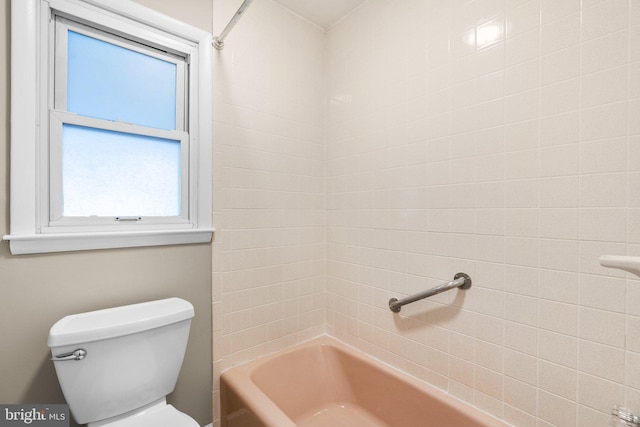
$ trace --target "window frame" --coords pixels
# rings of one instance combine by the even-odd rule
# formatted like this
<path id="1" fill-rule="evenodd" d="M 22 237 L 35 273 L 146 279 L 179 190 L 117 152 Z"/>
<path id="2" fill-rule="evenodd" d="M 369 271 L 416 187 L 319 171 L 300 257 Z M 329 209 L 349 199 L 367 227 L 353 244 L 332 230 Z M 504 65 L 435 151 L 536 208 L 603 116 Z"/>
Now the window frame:
<path id="1" fill-rule="evenodd" d="M 210 242 L 214 230 L 211 223 L 212 87 L 212 59 L 210 34 L 128 0 L 12 0 L 11 109 L 11 191 L 10 198 L 11 232 L 2 238 L 9 241 L 12 254 L 18 254 Z M 54 73 L 57 17 L 62 20 L 71 20 L 75 32 L 102 32 L 139 43 L 161 46 L 168 56 L 174 55 L 186 58 L 184 108 L 176 113 L 176 131 L 152 130 L 153 136 L 181 141 L 181 167 L 187 167 L 181 178 L 181 215 L 177 217 L 146 217 L 141 221 L 119 221 L 111 217 L 77 217 L 57 218 L 62 206 L 55 200 L 57 194 L 61 195 L 60 163 L 50 163 L 59 161 L 60 145 L 54 144 L 52 135 L 61 131 L 63 123 L 94 126 L 129 133 L 147 135 L 152 128 L 85 117 L 64 111 L 66 105 L 59 102 Z"/>

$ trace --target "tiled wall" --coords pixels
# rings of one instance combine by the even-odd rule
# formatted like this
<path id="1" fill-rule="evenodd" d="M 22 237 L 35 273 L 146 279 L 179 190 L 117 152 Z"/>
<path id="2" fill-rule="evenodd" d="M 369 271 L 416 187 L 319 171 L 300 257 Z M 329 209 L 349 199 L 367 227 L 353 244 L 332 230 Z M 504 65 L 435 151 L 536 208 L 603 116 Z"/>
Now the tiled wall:
<path id="1" fill-rule="evenodd" d="M 613 404 L 622 404 L 640 412 L 640 282 L 636 277 L 598 266 L 597 258 L 604 254 L 640 254 L 640 0 L 370 0 L 327 32 L 327 92 L 326 160 L 327 224 L 327 314 L 328 332 L 517 426 L 601 427 L 607 425 Z M 386 308 L 389 297 L 400 297 L 452 279 L 459 270 L 472 275 L 473 287 L 466 292 L 454 291 L 404 308 L 395 316 Z"/>
<path id="2" fill-rule="evenodd" d="M 324 38 L 323 31 L 271 1 L 260 0 L 253 3 L 226 40 L 224 50 L 215 52 L 215 82 L 214 223 L 217 229 L 213 246 L 214 413 L 218 419 L 218 375 L 224 368 L 325 333 L 324 284 L 324 176 L 323 109 L 322 105 Z M 214 30 L 220 32 L 238 8 L 239 1 L 213 0 Z"/>
<path id="3" fill-rule="evenodd" d="M 640 255 L 640 2 L 636 0 L 369 0 L 326 33 L 269 0 L 255 1 L 216 55 L 214 211 L 216 228 L 213 265 L 215 404 L 218 374 L 227 367 L 326 332 L 518 426 L 600 427 L 608 424 L 610 407 L 620 403 L 640 412 L 640 282 L 633 276 L 600 267 L 596 259 L 603 254 Z M 460 270 L 472 275 L 474 286 L 467 292 L 454 291 L 403 308 L 399 316 L 388 311 L 387 301 L 448 281 Z M 214 30 L 221 30 L 240 3 L 228 0 L 214 0 Z"/>

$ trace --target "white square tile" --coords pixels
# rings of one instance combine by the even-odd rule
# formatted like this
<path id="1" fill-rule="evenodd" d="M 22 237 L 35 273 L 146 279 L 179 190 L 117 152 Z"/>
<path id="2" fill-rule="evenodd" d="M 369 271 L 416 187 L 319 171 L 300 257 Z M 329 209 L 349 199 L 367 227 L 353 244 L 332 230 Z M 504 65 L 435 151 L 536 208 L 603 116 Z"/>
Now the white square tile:
<path id="1" fill-rule="evenodd" d="M 569 304 L 559 303 L 551 301 L 541 301 L 539 303 L 540 312 L 539 313 L 539 324 L 542 329 L 572 336 L 576 336 L 578 323 L 578 311 L 576 306 Z"/>
<path id="2" fill-rule="evenodd" d="M 540 123 L 538 119 L 533 119 L 533 120 L 518 122 L 505 126 L 506 140 L 508 141 L 507 146 L 507 151 L 518 151 L 538 148 L 540 141 Z"/>
<path id="3" fill-rule="evenodd" d="M 620 383 L 624 382 L 625 370 L 625 354 L 624 350 L 584 340 L 579 340 L 578 361 L 578 367 L 579 371 L 602 378 L 609 381 Z"/>
<path id="4" fill-rule="evenodd" d="M 576 369 L 578 360 L 578 341 L 575 337 L 550 331 L 540 330 L 539 335 L 539 358 L 567 367 Z"/>
<path id="5" fill-rule="evenodd" d="M 518 266 L 539 267 L 539 251 L 540 243 L 537 239 L 529 238 L 507 237 L 505 244 L 505 263 Z"/>
<path id="6" fill-rule="evenodd" d="M 533 386 L 521 381 L 509 377 L 505 377 L 504 385 L 505 391 L 505 402 L 514 407 L 529 414 L 537 414 L 537 405 L 536 388 Z"/>
<path id="7" fill-rule="evenodd" d="M 538 27 L 520 35 L 509 38 L 505 41 L 505 65 L 510 66 L 529 61 L 540 56 L 540 30 Z"/>
<path id="8" fill-rule="evenodd" d="M 575 401 L 577 396 L 577 371 L 573 369 L 557 364 L 544 361 L 539 361 L 539 387 L 544 390 L 562 397 L 569 400 Z"/>
<path id="9" fill-rule="evenodd" d="M 624 66 L 592 74 L 583 77 L 581 84 L 582 91 L 581 98 L 581 107 L 588 107 L 625 100 L 628 95 L 628 67 Z"/>
<path id="10" fill-rule="evenodd" d="M 541 390 L 538 393 L 538 416 L 542 419 L 547 421 L 552 425 L 560 425 L 570 427 L 574 426 L 577 427 L 577 421 L 575 415 L 577 405 L 575 402 Z"/>
<path id="11" fill-rule="evenodd" d="M 547 23 L 541 27 L 541 48 L 542 56 L 556 51 L 577 45 L 580 41 L 580 13 L 575 13 Z"/>
<path id="12" fill-rule="evenodd" d="M 621 66 L 627 63 L 629 54 L 628 49 L 629 43 L 627 31 L 619 31 L 581 44 L 581 70 L 582 74 L 587 74 Z"/>
<path id="13" fill-rule="evenodd" d="M 537 331 L 535 328 L 538 322 L 538 303 L 536 298 L 520 295 L 507 293 L 505 299 L 505 319 L 511 321 L 506 324 L 506 330 L 505 337 L 507 341 L 507 346 L 516 350 L 535 355 L 537 351 Z M 525 343 L 527 347 L 513 345 L 514 338 L 521 342 Z M 527 335 L 526 339 L 521 335 Z"/>
<path id="14" fill-rule="evenodd" d="M 580 165 L 582 173 L 622 172 L 626 170 L 627 160 L 627 139 L 623 137 L 619 138 L 606 139 L 582 143 L 580 146 Z"/>
<path id="15" fill-rule="evenodd" d="M 624 207 L 627 203 L 627 178 L 626 174 L 620 173 L 614 174 L 582 175 L 580 183 L 580 205 L 583 207 Z"/>
<path id="16" fill-rule="evenodd" d="M 538 382 L 537 378 L 538 376 L 537 362 L 536 358 L 519 352 L 509 350 L 505 350 L 505 357 L 504 361 L 505 371 L 505 375 L 530 385 L 536 386 Z"/>
<path id="17" fill-rule="evenodd" d="M 501 70 L 493 73 L 483 75 L 477 79 L 477 98 L 478 102 L 484 102 L 503 97 L 505 92 L 505 72 Z"/>
<path id="18" fill-rule="evenodd" d="M 581 90 L 579 79 L 566 80 L 550 85 L 542 87 L 540 95 L 540 115 L 545 116 L 556 115 L 576 110 L 578 108 Z"/>
<path id="19" fill-rule="evenodd" d="M 535 29 L 540 26 L 540 6 L 539 2 L 533 1 L 529 1 L 515 7 L 507 9 L 506 18 L 507 37 L 513 37 L 527 32 L 527 31 Z"/>
<path id="20" fill-rule="evenodd" d="M 536 150 L 522 150 L 524 151 L 508 152 L 506 159 L 506 179 L 511 180 L 517 179 L 534 178 L 538 177 L 539 165 L 538 158 Z"/>
<path id="21" fill-rule="evenodd" d="M 584 240 L 591 240 L 607 242 L 623 242 L 626 237 L 626 213 L 624 209 L 620 208 L 595 208 L 591 209 L 585 208 L 580 211 L 580 238 Z"/>
<path id="22" fill-rule="evenodd" d="M 580 115 L 578 111 L 543 117 L 539 120 L 541 124 L 540 141 L 541 146 L 561 145 L 580 141 L 580 134 L 581 130 L 580 123 Z"/>
<path id="23" fill-rule="evenodd" d="M 539 233 L 539 228 L 538 213 L 537 209 L 508 209 L 506 213 L 506 236 L 527 237 L 537 237 Z"/>
<path id="24" fill-rule="evenodd" d="M 539 235 L 541 238 L 562 239 L 578 239 L 578 209 L 566 208 L 561 209 L 553 208 L 539 210 L 539 217 L 540 231 Z"/>
<path id="25" fill-rule="evenodd" d="M 583 7 L 582 14 L 582 40 L 586 41 L 607 35 L 627 28 L 629 13 L 629 2 L 625 0 L 607 0 L 590 7 Z"/>
<path id="26" fill-rule="evenodd" d="M 560 2 L 552 0 L 541 0 L 541 18 L 543 24 L 571 15 L 577 14 L 580 10 L 581 4 L 580 0 L 567 0 Z"/>
<path id="27" fill-rule="evenodd" d="M 556 208 L 577 208 L 579 204 L 579 186 L 580 184 L 578 176 L 567 176 L 563 177 L 546 178 L 540 180 L 540 203 L 541 207 Z"/>
<path id="28" fill-rule="evenodd" d="M 541 57 L 540 62 L 540 80 L 542 85 L 554 84 L 566 80 L 577 78 L 580 74 L 580 49 L 578 44 L 570 47 L 557 51 Z"/>
<path id="29" fill-rule="evenodd" d="M 578 272 L 579 248 L 578 242 L 574 240 L 556 240 L 558 239 L 548 240 L 540 240 L 540 267 L 550 269 L 572 272 Z"/>
<path id="30" fill-rule="evenodd" d="M 625 136 L 627 133 L 627 122 L 628 106 L 626 102 L 619 102 L 586 109 L 583 109 L 581 113 L 581 134 L 583 140 L 590 140 L 610 138 Z"/>
<path id="31" fill-rule="evenodd" d="M 540 270 L 539 298 L 574 304 L 578 304 L 578 274 L 570 272 L 547 270 Z"/>
<path id="32" fill-rule="evenodd" d="M 578 379 L 578 402 L 583 405 L 587 406 L 592 409 L 608 413 L 614 405 L 622 405 L 616 402 L 624 402 L 624 388 L 622 384 L 617 384 L 588 374 L 580 373 Z"/>
<path id="33" fill-rule="evenodd" d="M 619 313 L 625 313 L 626 284 L 623 279 L 590 275 L 580 275 L 579 298 L 580 305 L 593 308 Z"/>
<path id="34" fill-rule="evenodd" d="M 578 144 L 565 144 L 567 145 L 556 146 L 540 149 L 540 176 L 544 177 L 567 176 L 579 174 L 579 148 Z"/>
<path id="35" fill-rule="evenodd" d="M 625 344 L 625 320 L 622 314 L 607 311 L 581 307 L 579 311 L 579 329 L 578 333 L 580 338 L 620 348 L 623 348 Z"/>
<path id="36" fill-rule="evenodd" d="M 540 101 L 541 103 L 540 92 L 536 89 L 525 92 L 522 92 L 509 96 L 505 98 L 506 115 L 505 122 L 510 123 L 537 118 L 540 114 Z"/>

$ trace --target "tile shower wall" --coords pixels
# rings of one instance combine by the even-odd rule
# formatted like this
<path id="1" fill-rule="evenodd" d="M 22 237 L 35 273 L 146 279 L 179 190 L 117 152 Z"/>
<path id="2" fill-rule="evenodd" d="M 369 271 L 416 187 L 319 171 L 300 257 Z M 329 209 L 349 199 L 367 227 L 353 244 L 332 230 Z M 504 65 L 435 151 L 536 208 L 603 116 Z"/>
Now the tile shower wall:
<path id="1" fill-rule="evenodd" d="M 224 51 L 215 51 L 215 82 L 214 223 L 217 228 L 213 245 L 214 417 L 218 426 L 219 373 L 225 368 L 324 333 L 325 329 L 324 284 L 324 206 L 323 83 L 324 34 L 322 30 L 272 2 L 263 0 L 254 2 L 226 40 Z M 240 1 L 213 0 L 214 29 L 218 34 L 238 8 Z"/>
<path id="2" fill-rule="evenodd" d="M 229 37 L 224 51 L 216 53 L 216 100 L 214 290 L 214 372 L 326 331 L 517 426 L 603 426 L 614 403 L 640 409 L 640 282 L 617 271 L 602 269 L 595 260 L 602 254 L 640 254 L 640 5 L 637 1 L 513 0 L 405 0 L 401 2 L 370 0 L 326 33 L 269 1 L 255 2 Z M 389 313 L 386 301 L 451 279 L 458 270 L 471 274 L 475 284 L 469 292 L 452 292 L 405 307 L 400 316 Z M 226 0 L 214 0 L 214 28 L 220 30 L 239 5 Z M 322 101 L 327 94 L 325 125 Z"/>
<path id="3" fill-rule="evenodd" d="M 640 412 L 640 282 L 633 276 L 600 267 L 596 259 L 602 254 L 640 254 L 640 2 L 636 0 L 402 0 L 369 0 L 327 32 L 326 208 L 327 212 L 327 332 L 517 426 L 605 426 L 612 406 L 618 402 Z M 452 279 L 461 270 L 473 276 L 473 286 L 468 292 L 454 291 L 403 308 L 399 316 L 387 309 L 387 299 L 413 293 Z"/>

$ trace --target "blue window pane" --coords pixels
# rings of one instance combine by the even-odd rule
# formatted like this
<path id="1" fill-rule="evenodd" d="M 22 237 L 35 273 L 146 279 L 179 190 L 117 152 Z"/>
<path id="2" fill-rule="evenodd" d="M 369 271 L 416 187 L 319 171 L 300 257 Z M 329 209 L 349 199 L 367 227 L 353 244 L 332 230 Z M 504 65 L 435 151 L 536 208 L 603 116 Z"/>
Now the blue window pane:
<path id="1" fill-rule="evenodd" d="M 62 161 L 63 216 L 178 216 L 180 212 L 180 141 L 115 132 L 65 124 L 63 128 Z"/>
<path id="2" fill-rule="evenodd" d="M 176 65 L 168 62 L 74 32 L 68 31 L 68 77 L 67 110 L 85 116 L 171 130 L 176 129 Z"/>

